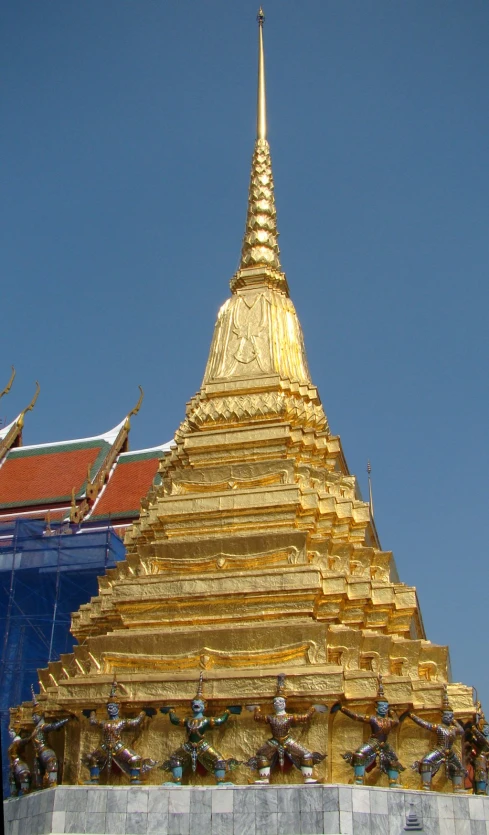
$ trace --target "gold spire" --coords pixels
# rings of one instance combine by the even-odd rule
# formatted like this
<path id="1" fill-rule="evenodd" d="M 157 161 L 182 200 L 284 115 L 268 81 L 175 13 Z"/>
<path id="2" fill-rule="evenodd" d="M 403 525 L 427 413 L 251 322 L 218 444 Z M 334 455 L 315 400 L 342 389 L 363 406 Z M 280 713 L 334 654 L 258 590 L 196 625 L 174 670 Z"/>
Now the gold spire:
<path id="1" fill-rule="evenodd" d="M 264 266 L 280 271 L 280 266 L 273 179 L 269 146 L 267 139 L 265 70 L 264 64 L 263 28 L 265 18 L 261 6 L 257 17 L 259 30 L 258 85 L 257 108 L 257 134 L 252 163 L 245 234 L 243 241 L 240 269 L 249 267 Z"/>
<path id="2" fill-rule="evenodd" d="M 265 17 L 262 8 L 260 7 L 257 17 L 259 28 L 259 42 L 258 65 L 258 82 L 257 105 L 257 139 L 267 139 L 266 110 L 265 64 L 264 59 L 263 28 Z"/>

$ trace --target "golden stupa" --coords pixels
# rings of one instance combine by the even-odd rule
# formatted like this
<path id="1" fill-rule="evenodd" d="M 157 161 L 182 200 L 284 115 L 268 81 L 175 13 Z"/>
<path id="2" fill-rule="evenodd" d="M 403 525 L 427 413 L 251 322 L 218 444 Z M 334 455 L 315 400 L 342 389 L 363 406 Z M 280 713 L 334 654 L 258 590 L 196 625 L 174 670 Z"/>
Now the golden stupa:
<path id="1" fill-rule="evenodd" d="M 79 643 L 74 652 L 40 671 L 40 701 L 47 716 L 78 715 L 81 721 L 68 723 L 60 750 L 63 783 L 81 783 L 89 776 L 82 759 L 98 742 L 81 709 L 94 708 L 103 716 L 111 682 L 117 676 L 123 713 L 130 714 L 145 706 L 173 705 L 186 711 L 202 670 L 210 714 L 234 703 L 269 705 L 275 693 L 277 674 L 285 673 L 289 709 L 339 701 L 362 713 L 372 712 L 381 673 L 387 699 L 399 713 L 409 708 L 438 722 L 449 671 L 449 650 L 426 639 L 415 589 L 399 581 L 392 552 L 381 550 L 369 504 L 361 499 L 355 477 L 348 471 L 339 436 L 332 434 L 318 394 L 309 373 L 301 329 L 280 262 L 273 179 L 266 123 L 263 22 L 260 14 L 257 136 L 253 155 L 246 224 L 240 266 L 231 281 L 231 295 L 219 311 L 202 386 L 189 403 L 173 447 L 159 462 L 160 481 L 142 502 L 140 517 L 126 536 L 127 559 L 99 579 L 99 594 L 72 616 L 72 631 Z M 300 737 L 312 750 L 327 751 L 329 757 L 315 769 L 318 777 L 328 782 L 352 782 L 351 768 L 340 755 L 359 746 L 369 731 L 340 713 L 316 715 Z M 218 746 L 226 755 L 246 761 L 263 741 L 264 732 L 245 711 L 214 735 Z M 135 744 L 141 754 L 163 761 L 182 740 L 181 731 L 170 727 L 167 717 L 157 714 L 146 721 Z M 390 739 L 406 767 L 428 751 L 430 743 L 427 733 L 408 720 Z M 458 717 L 473 713 L 472 687 L 448 683 L 448 696 Z M 419 788 L 419 776 L 408 769 L 402 775 L 403 786 Z M 248 783 L 251 774 L 243 765 L 232 776 L 235 783 Z M 433 788 L 450 789 L 444 770 L 440 769 Z M 376 770 L 366 781 L 387 786 L 387 779 Z M 31 707 L 25 703 L 16 721 L 29 721 Z M 147 782 L 160 783 L 166 778 L 155 768 Z M 192 781 L 213 783 L 212 775 L 195 776 Z M 300 782 L 296 771 L 277 779 Z"/>

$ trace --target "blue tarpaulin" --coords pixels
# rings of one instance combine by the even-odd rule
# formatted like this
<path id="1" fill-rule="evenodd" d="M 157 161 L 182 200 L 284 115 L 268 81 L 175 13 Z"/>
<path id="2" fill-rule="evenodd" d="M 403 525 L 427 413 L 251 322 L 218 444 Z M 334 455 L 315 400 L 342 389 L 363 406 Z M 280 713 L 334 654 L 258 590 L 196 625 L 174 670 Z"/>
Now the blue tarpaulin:
<path id="1" fill-rule="evenodd" d="M 46 666 L 49 660 L 58 660 L 61 654 L 70 652 L 75 642 L 69 631 L 71 614 L 98 592 L 97 578 L 125 556 L 124 544 L 111 528 L 82 530 L 65 525 L 51 526 L 50 536 L 45 534 L 45 521 L 21 520 L 14 523 L 0 523 L 0 646 L 1 650 L 0 673 L 0 704 L 4 792 L 8 785 L 8 767 L 5 755 L 8 744 L 9 708 L 31 698 L 30 686 L 37 683 L 37 669 Z"/>

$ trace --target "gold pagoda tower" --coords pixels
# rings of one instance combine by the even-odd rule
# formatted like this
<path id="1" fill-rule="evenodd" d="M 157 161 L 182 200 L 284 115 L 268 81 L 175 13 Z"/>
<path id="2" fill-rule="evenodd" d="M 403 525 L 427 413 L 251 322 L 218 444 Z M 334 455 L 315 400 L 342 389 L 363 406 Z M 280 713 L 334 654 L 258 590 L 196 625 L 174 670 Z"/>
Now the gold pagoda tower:
<path id="1" fill-rule="evenodd" d="M 201 388 L 189 403 L 171 449 L 159 461 L 160 484 L 153 486 L 142 503 L 140 517 L 126 533 L 127 559 L 99 579 L 99 594 L 72 616 L 72 631 L 79 643 L 74 652 L 40 671 L 40 702 L 47 715 L 79 714 L 80 720 L 65 727 L 63 782 L 76 784 L 88 779 L 83 757 L 97 742 L 80 710 L 89 707 L 103 712 L 112 680 L 117 676 L 123 713 L 167 704 L 186 710 L 203 670 L 205 695 L 211 713 L 231 703 L 270 705 L 278 674 L 285 674 L 289 709 L 338 702 L 365 714 L 373 711 L 380 673 L 388 701 L 399 712 L 410 709 L 438 722 L 445 684 L 456 716 L 469 716 L 473 710 L 472 687 L 450 683 L 448 648 L 427 641 L 414 587 L 400 582 L 392 553 L 381 549 L 368 503 L 361 499 L 355 476 L 349 473 L 339 436 L 333 435 L 308 368 L 301 328 L 280 262 L 272 167 L 267 133 L 263 23 L 260 11 L 257 126 L 240 267 L 230 281 L 231 295 L 219 311 Z M 317 777 L 327 782 L 351 783 L 351 768 L 340 754 L 363 743 L 365 728 L 340 713 L 316 715 L 301 737 L 312 750 L 327 751 L 328 757 L 317 769 Z M 245 711 L 216 734 L 220 750 L 245 762 L 263 741 L 263 732 Z M 140 753 L 163 761 L 181 740 L 181 732 L 170 727 L 167 718 L 158 713 L 146 722 L 137 743 Z M 404 722 L 390 740 L 407 766 L 428 751 L 428 736 L 412 722 Z M 419 787 L 419 776 L 406 769 L 401 780 L 406 787 Z M 243 766 L 233 773 L 234 783 L 248 783 L 251 773 Z M 439 791 L 449 786 L 442 768 L 433 784 Z M 387 786 L 387 778 L 376 771 L 371 780 Z M 150 783 L 163 782 L 161 772 L 151 771 Z M 297 771 L 277 779 L 297 782 Z M 193 778 L 202 783 L 213 783 L 210 775 Z M 31 710 L 26 703 L 21 710 L 27 721 Z"/>

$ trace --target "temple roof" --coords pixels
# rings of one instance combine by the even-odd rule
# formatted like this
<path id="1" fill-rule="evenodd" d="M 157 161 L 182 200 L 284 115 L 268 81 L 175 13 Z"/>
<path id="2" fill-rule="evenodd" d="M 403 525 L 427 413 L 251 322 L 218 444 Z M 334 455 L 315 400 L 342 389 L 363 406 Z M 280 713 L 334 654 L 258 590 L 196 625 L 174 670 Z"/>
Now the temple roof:
<path id="1" fill-rule="evenodd" d="M 70 501 L 74 489 L 76 498 L 82 495 L 86 487 L 88 470 L 92 476 L 98 472 L 106 454 L 111 448 L 114 438 L 112 432 L 107 435 L 60 443 L 40 444 L 12 449 L 8 453 L 0 470 L 0 508 L 45 504 L 52 502 Z"/>
<path id="2" fill-rule="evenodd" d="M 52 521 L 72 517 L 72 521 L 116 521 L 120 524 L 128 523 L 139 515 L 141 500 L 151 487 L 157 475 L 159 460 L 164 452 L 170 448 L 170 443 L 161 444 L 153 448 L 120 453 L 121 432 L 125 424 L 125 420 L 106 433 L 89 438 L 34 445 L 11 449 L 0 464 L 0 519 L 24 516 L 48 517 Z M 87 486 L 93 485 L 99 475 L 103 476 L 103 485 L 93 501 L 87 500 Z M 78 518 L 73 520 L 73 511 L 83 506 L 84 513 Z M 102 472 L 109 463 L 108 472 Z"/>
<path id="3" fill-rule="evenodd" d="M 0 509 L 24 506 L 32 506 L 71 501 L 73 489 L 77 498 L 83 495 L 87 483 L 88 471 L 92 479 L 97 474 L 107 454 L 112 447 L 124 423 L 123 420 L 118 426 L 104 434 L 90 438 L 20 447 L 12 449 L 8 452 L 0 468 Z"/>
<path id="4" fill-rule="evenodd" d="M 26 413 L 33 410 L 40 387 L 36 383 L 36 392 L 29 406 L 6 426 L 0 429 L 0 520 L 10 520 L 20 517 L 46 518 L 47 522 L 63 520 L 78 524 L 88 519 L 98 522 L 116 519 L 119 526 L 129 524 L 139 513 L 141 500 L 151 487 L 157 473 L 159 458 L 171 444 L 162 444 L 151 449 L 128 452 L 131 416 L 138 413 L 143 399 L 142 388 L 137 404 L 116 426 L 102 434 L 85 438 L 23 446 L 22 432 Z M 7 386 L 0 395 L 8 393 L 15 375 L 14 371 Z"/>
<path id="5" fill-rule="evenodd" d="M 141 500 L 146 494 L 157 476 L 159 460 L 164 451 L 170 450 L 171 443 L 167 443 L 156 448 L 125 453 L 121 454 L 105 488 L 101 493 L 88 518 L 92 520 L 107 519 L 134 518 L 139 515 Z"/>

